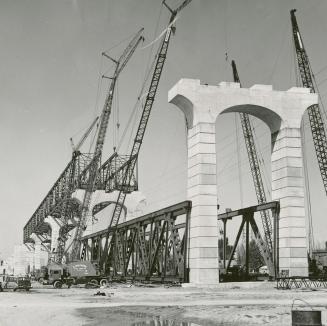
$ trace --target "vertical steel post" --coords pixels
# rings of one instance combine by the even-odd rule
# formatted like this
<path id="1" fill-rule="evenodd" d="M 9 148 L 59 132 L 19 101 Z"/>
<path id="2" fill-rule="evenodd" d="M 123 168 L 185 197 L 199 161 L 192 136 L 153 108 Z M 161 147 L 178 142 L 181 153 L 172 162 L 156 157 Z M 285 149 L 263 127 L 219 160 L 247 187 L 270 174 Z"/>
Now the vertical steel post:
<path id="1" fill-rule="evenodd" d="M 226 245 L 227 247 L 226 238 L 226 229 L 227 219 L 223 219 L 223 266 L 225 270 L 226 268 Z"/>
<path id="2" fill-rule="evenodd" d="M 246 273 L 248 277 L 249 275 L 249 216 L 247 215 L 243 215 L 243 219 L 245 219 L 246 223 Z"/>
<path id="3" fill-rule="evenodd" d="M 164 277 L 166 277 L 167 269 L 167 263 L 168 247 L 168 236 L 169 230 L 168 226 L 168 222 L 166 219 L 165 223 L 166 231 L 165 248 L 164 266 Z"/>
<path id="4" fill-rule="evenodd" d="M 276 208 L 272 209 L 272 213 L 274 221 L 274 259 L 275 273 L 275 277 L 279 277 L 279 212 L 278 214 L 279 210 L 277 206 Z"/>
<path id="5" fill-rule="evenodd" d="M 190 242 L 189 235 L 189 222 L 191 209 L 188 209 L 186 213 L 185 229 L 184 236 L 184 282 L 189 282 L 189 252 L 188 254 L 189 248 L 189 240 Z"/>

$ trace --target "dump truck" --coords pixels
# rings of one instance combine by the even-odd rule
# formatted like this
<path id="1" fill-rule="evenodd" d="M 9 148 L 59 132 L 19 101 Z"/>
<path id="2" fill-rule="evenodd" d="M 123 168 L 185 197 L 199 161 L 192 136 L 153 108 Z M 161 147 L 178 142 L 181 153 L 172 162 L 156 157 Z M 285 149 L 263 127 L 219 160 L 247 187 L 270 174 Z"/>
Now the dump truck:
<path id="1" fill-rule="evenodd" d="M 64 284 L 68 286 L 79 284 L 86 284 L 90 283 L 94 285 L 99 285 L 103 286 L 109 283 L 109 278 L 100 274 L 97 264 L 87 261 L 75 261 L 65 264 L 49 263 L 46 268 L 43 268 L 43 273 L 40 278 L 43 284 L 48 284 L 53 285 L 54 288 L 61 288 Z"/>

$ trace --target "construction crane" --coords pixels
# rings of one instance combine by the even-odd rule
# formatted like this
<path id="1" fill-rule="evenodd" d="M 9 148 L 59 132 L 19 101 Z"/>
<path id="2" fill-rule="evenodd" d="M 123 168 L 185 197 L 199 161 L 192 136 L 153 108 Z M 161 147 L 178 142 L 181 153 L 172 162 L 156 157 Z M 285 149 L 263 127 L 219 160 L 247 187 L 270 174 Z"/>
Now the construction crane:
<path id="1" fill-rule="evenodd" d="M 96 183 L 104 141 L 110 116 L 115 88 L 117 80 L 120 74 L 135 51 L 140 42 L 144 40 L 142 33 L 144 29 L 142 28 L 135 36 L 127 46 L 118 60 L 114 59 L 106 53 L 101 53 L 115 64 L 115 68 L 113 76 L 109 78 L 111 81 L 103 110 L 100 118 L 100 122 L 95 148 L 94 155 L 88 170 L 88 181 L 83 200 L 81 217 L 78 222 L 76 228 L 74 238 L 72 242 L 71 260 L 78 260 L 80 255 L 80 239 L 86 227 L 92 194 L 96 188 Z"/>
<path id="2" fill-rule="evenodd" d="M 77 153 L 93 129 L 99 118 L 100 117 L 96 117 L 84 134 L 81 138 L 79 142 L 75 145 L 72 138 L 70 138 L 70 140 L 73 152 L 73 155 Z"/>
<path id="3" fill-rule="evenodd" d="M 123 183 L 118 195 L 117 201 L 113 211 L 111 220 L 110 220 L 105 239 L 104 250 L 105 254 L 101 257 L 99 266 L 104 272 L 106 269 L 106 264 L 107 260 L 110 255 L 108 252 L 110 246 L 110 251 L 115 241 L 115 232 L 124 204 L 133 176 L 134 169 L 136 164 L 141 147 L 146 128 L 157 91 L 160 79 L 166 59 L 171 34 L 175 27 L 173 25 L 179 12 L 191 2 L 191 0 L 185 0 L 176 10 L 172 10 L 166 3 L 165 0 L 162 2 L 171 14 L 168 26 L 163 37 L 156 56 L 156 61 L 153 74 L 144 104 L 142 113 L 138 128 L 128 162 L 128 167 L 123 177 Z M 110 233 L 113 228 L 113 233 L 110 239 Z"/>
<path id="4" fill-rule="evenodd" d="M 241 124 L 247 151 L 253 181 L 258 202 L 260 204 L 266 203 L 267 201 L 260 168 L 254 137 L 253 132 L 253 128 L 248 114 L 244 113 L 240 113 Z M 264 234 L 265 243 L 259 244 L 261 252 L 271 275 L 274 275 L 275 271 L 273 260 L 272 224 L 270 215 L 267 210 L 260 211 Z M 234 82 L 241 84 L 237 69 L 236 64 L 234 60 L 232 60 L 232 66 Z"/>
<path id="5" fill-rule="evenodd" d="M 69 226 L 69 200 L 72 194 L 75 190 L 76 185 L 74 183 L 76 176 L 76 164 L 72 164 L 72 167 L 70 171 L 68 181 L 65 185 L 67 189 L 66 189 L 60 215 L 61 224 L 57 248 L 54 259 L 57 263 L 61 263 L 64 255 L 66 242 L 68 233 L 73 227 L 72 223 Z M 77 145 L 74 145 L 72 138 L 70 138 L 71 143 L 73 151 L 72 156 L 72 160 L 73 162 L 77 159 L 80 154 L 80 149 L 83 144 L 93 129 L 99 118 L 100 117 L 96 117 L 81 138 Z M 49 260 L 53 259 L 50 254 Z"/>
<path id="6" fill-rule="evenodd" d="M 319 104 L 316 104 L 309 107 L 308 110 L 309 121 L 315 150 L 318 162 L 319 169 L 326 194 L 327 196 L 327 150 L 326 133 L 322 116 Z M 314 84 L 314 76 L 310 64 L 308 56 L 304 47 L 303 41 L 299 30 L 295 14 L 296 9 L 290 10 L 293 37 L 297 59 L 298 66 L 303 87 L 309 88 L 312 94 L 317 92 Z"/>

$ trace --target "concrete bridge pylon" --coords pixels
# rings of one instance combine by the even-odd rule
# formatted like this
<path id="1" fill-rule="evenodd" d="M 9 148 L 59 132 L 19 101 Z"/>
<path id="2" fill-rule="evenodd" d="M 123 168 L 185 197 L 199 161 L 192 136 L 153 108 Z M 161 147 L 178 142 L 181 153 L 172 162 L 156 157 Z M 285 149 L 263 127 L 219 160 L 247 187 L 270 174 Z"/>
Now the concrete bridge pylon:
<path id="1" fill-rule="evenodd" d="M 188 131 L 188 199 L 192 201 L 192 209 L 190 227 L 190 245 L 189 249 L 190 269 L 190 282 L 197 284 L 215 284 L 219 281 L 218 264 L 217 189 L 216 164 L 216 135 L 215 126 L 216 120 L 220 114 L 232 112 L 248 113 L 260 119 L 270 127 L 272 147 L 271 159 L 272 175 L 272 200 L 280 200 L 279 241 L 279 270 L 288 270 L 290 276 L 308 276 L 307 251 L 307 245 L 305 221 L 304 180 L 302 156 L 301 133 L 300 128 L 303 115 L 307 108 L 318 102 L 317 94 L 312 94 L 309 89 L 293 87 L 286 91 L 274 91 L 271 85 L 255 85 L 249 88 L 240 88 L 240 84 L 231 82 L 221 82 L 218 86 L 208 85 L 202 85 L 198 79 L 181 79 L 169 92 L 168 96 L 169 102 L 175 104 L 184 114 L 186 118 Z"/>
<path id="2" fill-rule="evenodd" d="M 44 222 L 49 224 L 49 225 L 51 229 L 51 239 L 50 252 L 50 256 L 57 252 L 58 243 L 58 239 L 60 234 L 60 230 L 63 224 L 60 220 L 60 219 L 52 217 L 53 216 L 49 216 L 45 218 Z"/>

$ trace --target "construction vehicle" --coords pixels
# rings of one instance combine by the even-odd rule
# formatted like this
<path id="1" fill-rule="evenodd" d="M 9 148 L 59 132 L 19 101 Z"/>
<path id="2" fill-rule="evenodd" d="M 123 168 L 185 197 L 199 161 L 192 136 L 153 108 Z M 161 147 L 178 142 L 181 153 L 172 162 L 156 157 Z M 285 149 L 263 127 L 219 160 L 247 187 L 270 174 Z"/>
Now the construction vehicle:
<path id="1" fill-rule="evenodd" d="M 88 261 L 76 261 L 65 264 L 49 263 L 47 267 L 43 267 L 41 276 L 40 281 L 43 284 L 53 285 L 54 288 L 61 288 L 64 284 L 68 287 L 79 284 L 87 284 L 89 283 L 95 286 L 99 285 L 104 286 L 109 282 L 109 278 L 100 274 L 99 270 L 97 265 L 92 263 Z"/>

